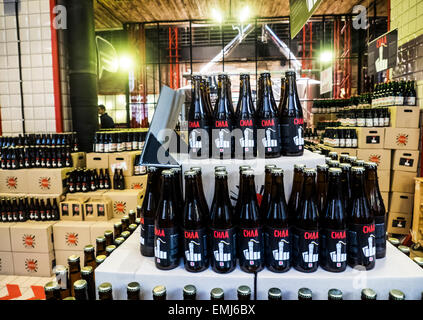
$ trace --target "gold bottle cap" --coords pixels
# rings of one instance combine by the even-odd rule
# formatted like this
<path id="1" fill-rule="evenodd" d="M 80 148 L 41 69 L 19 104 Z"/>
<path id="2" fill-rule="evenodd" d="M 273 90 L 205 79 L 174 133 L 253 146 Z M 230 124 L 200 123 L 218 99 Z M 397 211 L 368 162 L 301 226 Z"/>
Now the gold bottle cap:
<path id="1" fill-rule="evenodd" d="M 101 284 L 100 284 L 98 288 L 98 291 L 102 293 L 104 293 L 108 292 L 112 290 L 112 286 L 109 282 L 105 282 Z"/>

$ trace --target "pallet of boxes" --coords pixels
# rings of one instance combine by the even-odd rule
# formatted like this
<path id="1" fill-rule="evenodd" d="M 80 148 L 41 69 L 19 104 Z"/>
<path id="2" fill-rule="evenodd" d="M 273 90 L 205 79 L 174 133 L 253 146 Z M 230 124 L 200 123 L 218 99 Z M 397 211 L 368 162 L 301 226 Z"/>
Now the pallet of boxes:
<path id="1" fill-rule="evenodd" d="M 117 153 L 88 153 L 86 170 L 95 171 L 99 177 L 101 171 L 104 175 L 108 171 L 111 183 L 109 189 L 100 188 L 96 191 L 68 193 L 65 200 L 60 203 L 61 222 L 54 225 L 54 236 L 57 264 L 67 265 L 67 258 L 72 255 L 80 256 L 80 262 L 84 266 L 84 247 L 91 244 L 95 246 L 97 237 L 102 237 L 107 230 L 113 231 L 115 223 L 120 221 L 123 217 L 128 215 L 130 210 L 136 211 L 137 207 L 141 205 L 144 196 L 146 183 L 146 175 L 134 176 L 135 166 L 135 158 L 141 151 L 130 151 Z M 123 182 L 123 187 L 117 191 L 114 179 L 115 172 L 119 178 L 119 184 Z"/>

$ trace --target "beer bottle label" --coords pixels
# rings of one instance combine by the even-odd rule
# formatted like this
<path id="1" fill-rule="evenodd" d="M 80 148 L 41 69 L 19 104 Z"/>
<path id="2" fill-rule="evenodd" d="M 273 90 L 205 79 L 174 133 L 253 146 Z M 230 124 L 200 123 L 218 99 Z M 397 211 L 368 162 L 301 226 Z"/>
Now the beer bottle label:
<path id="1" fill-rule="evenodd" d="M 269 118 L 267 119 L 261 119 L 258 125 L 258 129 L 265 130 L 265 136 L 260 143 L 264 146 L 265 152 L 276 153 L 280 153 L 280 137 L 279 118 Z"/>
<path id="2" fill-rule="evenodd" d="M 306 230 L 299 228 L 295 228 L 294 238 L 293 245 L 294 260 L 297 266 L 298 266 L 302 269 L 312 269 L 317 267 L 319 259 L 319 232 L 316 230 Z"/>
<path id="3" fill-rule="evenodd" d="M 257 138 L 256 136 L 255 123 L 255 119 L 242 119 L 238 121 L 238 127 L 242 132 L 242 137 L 237 142 L 239 147 L 235 150 L 240 150 L 241 154 L 239 156 L 245 155 L 246 158 L 254 157 L 254 150 L 256 147 L 255 142 Z"/>
<path id="4" fill-rule="evenodd" d="M 239 251 L 239 259 L 240 265 L 246 265 L 250 266 L 261 267 L 264 260 L 264 245 L 262 228 L 244 228 L 240 227 L 238 239 L 239 243 L 238 247 Z"/>
<path id="5" fill-rule="evenodd" d="M 156 264 L 161 265 L 164 267 L 175 265 L 179 263 L 179 257 L 178 253 L 179 245 L 179 232 L 176 227 L 172 228 L 159 228 L 155 227 L 154 248 L 155 260 Z"/>
<path id="6" fill-rule="evenodd" d="M 147 218 L 141 217 L 140 222 L 141 228 L 140 232 L 141 236 L 140 239 L 141 245 L 146 247 L 149 248 L 153 248 L 154 246 L 154 218 Z"/>
<path id="7" fill-rule="evenodd" d="M 207 262 L 207 232 L 203 227 L 202 229 L 192 230 L 184 229 L 183 237 L 184 251 L 184 255 L 187 267 L 195 269 L 202 268 Z"/>
<path id="8" fill-rule="evenodd" d="M 376 254 L 376 258 L 385 256 L 386 244 L 386 228 L 385 217 L 383 216 L 378 216 L 376 217 L 375 218 L 375 234 Z"/>
<path id="9" fill-rule="evenodd" d="M 346 268 L 347 254 L 347 250 L 346 246 L 347 234 L 346 230 L 323 229 L 320 233 L 320 250 L 322 265 L 326 267 L 331 270 L 342 269 Z"/>
<path id="10" fill-rule="evenodd" d="M 19 212 L 18 210 L 18 220 L 20 221 L 24 221 L 24 213 L 21 209 Z"/>
<path id="11" fill-rule="evenodd" d="M 204 120 L 196 120 L 188 122 L 189 128 L 189 152 L 192 157 L 204 157 L 209 158 L 209 145 L 205 142 L 210 140 L 210 126 L 208 125 L 208 121 Z M 204 133 L 208 133 L 208 137 L 204 137 Z"/>
<path id="12" fill-rule="evenodd" d="M 110 152 L 116 152 L 117 150 L 117 143 L 111 143 L 109 149 Z"/>
<path id="13" fill-rule="evenodd" d="M 289 228 L 279 228 L 265 227 L 265 241 L 267 264 L 276 268 L 281 269 L 289 266 L 292 251 L 291 250 L 292 243 L 291 242 L 291 233 Z"/>
<path id="14" fill-rule="evenodd" d="M 289 117 L 287 119 L 287 123 L 280 124 L 281 130 L 281 139 L 282 149 L 286 150 L 289 152 L 299 152 L 303 150 L 304 146 L 303 125 L 304 121 L 303 118 L 299 118 Z"/>
<path id="15" fill-rule="evenodd" d="M 213 155 L 221 155 L 224 157 L 229 157 L 230 159 L 232 148 L 232 121 L 228 119 L 226 120 L 215 120 L 213 126 L 213 132 L 218 131 L 217 137 L 216 133 L 212 134 L 212 139 L 215 139 L 212 142 L 213 150 Z"/>
<path id="16" fill-rule="evenodd" d="M 407 97 L 407 101 L 406 105 L 411 106 L 415 106 L 416 104 L 416 97 L 412 96 L 413 97 Z"/>
<path id="17" fill-rule="evenodd" d="M 349 227 L 347 239 L 348 246 L 347 251 L 349 261 L 354 262 L 353 264 L 358 264 L 366 266 L 374 262 L 375 258 L 376 251 L 375 240 L 375 224 L 354 224 Z"/>
<path id="18" fill-rule="evenodd" d="M 214 266 L 218 269 L 222 269 L 226 270 L 231 268 L 234 260 L 236 260 L 236 233 L 234 228 L 228 229 L 217 229 L 211 228 L 210 239 L 211 258 L 214 262 Z"/>

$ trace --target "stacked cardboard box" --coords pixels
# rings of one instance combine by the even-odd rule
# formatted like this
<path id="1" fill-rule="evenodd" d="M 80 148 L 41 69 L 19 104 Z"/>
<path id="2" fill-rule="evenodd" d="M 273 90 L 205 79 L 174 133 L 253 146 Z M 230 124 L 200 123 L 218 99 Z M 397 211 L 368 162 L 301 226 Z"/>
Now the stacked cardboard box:
<path id="1" fill-rule="evenodd" d="M 423 246 L 423 178 L 415 178 L 415 185 L 414 204 L 414 208 L 412 224 L 411 229 L 412 240 L 414 243 L 418 243 Z"/>
<path id="2" fill-rule="evenodd" d="M 0 275 L 14 275 L 14 269 L 12 249 L 11 238 L 10 228 L 16 224 L 14 223 L 0 223 Z"/>

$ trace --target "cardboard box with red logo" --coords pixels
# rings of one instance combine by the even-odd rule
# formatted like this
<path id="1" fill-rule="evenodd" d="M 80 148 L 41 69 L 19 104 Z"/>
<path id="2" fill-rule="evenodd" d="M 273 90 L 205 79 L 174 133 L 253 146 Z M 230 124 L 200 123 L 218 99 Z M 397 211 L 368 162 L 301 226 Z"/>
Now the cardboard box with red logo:
<path id="1" fill-rule="evenodd" d="M 384 147 L 385 149 L 406 150 L 418 150 L 419 146 L 419 141 L 420 129 L 394 128 L 386 128 L 385 136 L 386 136 Z"/>
<path id="2" fill-rule="evenodd" d="M 403 213 L 408 214 L 412 214 L 413 212 L 414 200 L 414 194 L 412 193 L 408 193 L 392 192 L 390 195 L 390 201 L 391 205 L 390 210 L 393 212 Z"/>
<path id="3" fill-rule="evenodd" d="M 390 170 L 391 168 L 391 150 L 379 149 L 358 149 L 357 154 L 357 158 L 366 161 L 374 162 L 378 164 L 378 171 L 381 170 Z"/>
<path id="4" fill-rule="evenodd" d="M 125 177 L 125 185 L 126 189 L 131 189 L 144 190 L 146 189 L 147 181 L 147 175 L 138 175 L 140 176 Z"/>
<path id="5" fill-rule="evenodd" d="M 0 193 L 29 193 L 29 185 L 27 179 L 27 175 L 24 173 L 28 170 L 0 170 Z"/>
<path id="6" fill-rule="evenodd" d="M 14 273 L 13 257 L 13 253 L 9 251 L 3 252 L 4 251 L 0 251 L 0 275 L 13 275 Z"/>
<path id="7" fill-rule="evenodd" d="M 50 251 L 45 253 L 19 252 L 13 252 L 13 256 L 14 272 L 15 275 L 24 276 L 48 277 L 52 276 L 54 266 L 56 265 L 54 254 L 54 251 Z"/>
<path id="8" fill-rule="evenodd" d="M 363 149 L 383 149 L 384 147 L 385 132 L 385 128 L 378 128 L 374 127 L 370 128 L 363 128 L 359 127 L 361 128 L 356 128 L 357 132 L 358 144 L 358 148 Z"/>
<path id="9" fill-rule="evenodd" d="M 133 176 L 134 172 L 134 163 L 136 155 L 140 154 L 142 152 L 140 151 L 126 151 L 128 152 L 114 153 L 109 154 L 109 165 L 110 175 L 114 174 L 115 169 L 123 169 L 123 174 L 125 177 L 129 177 Z"/>
<path id="10" fill-rule="evenodd" d="M 106 192 L 103 196 L 112 201 L 113 217 L 117 218 L 121 218 L 123 216 L 128 214 L 130 210 L 136 210 L 137 205 L 141 205 L 143 196 L 143 191 L 134 189 L 136 190 L 114 190 Z"/>
<path id="11" fill-rule="evenodd" d="M 122 219 L 116 218 L 108 221 L 103 221 L 95 223 L 94 222 L 91 226 L 90 232 L 91 236 L 91 244 L 95 245 L 96 241 L 96 237 L 103 236 L 105 231 L 109 230 L 113 231 L 114 229 L 114 223 L 118 222 Z"/>
<path id="12" fill-rule="evenodd" d="M 420 109 L 418 107 L 406 106 L 396 106 L 394 107 L 389 107 L 390 113 L 390 127 L 399 128 L 419 128 Z"/>
<path id="13" fill-rule="evenodd" d="M 88 193 L 76 193 L 72 194 L 67 194 L 66 199 L 60 203 L 60 212 L 61 220 L 82 221 L 84 220 L 84 208 L 85 210 L 84 204 L 88 201 L 89 197 Z"/>
<path id="14" fill-rule="evenodd" d="M 71 154 L 72 158 L 73 166 L 73 168 L 85 168 L 86 166 L 86 153 L 84 152 L 76 152 Z"/>
<path id="15" fill-rule="evenodd" d="M 3 252 L 7 252 L 12 251 L 11 238 L 11 233 L 10 228 L 16 224 L 17 223 L 0 223 L 0 251 Z"/>
<path id="16" fill-rule="evenodd" d="M 418 175 L 414 172 L 396 171 L 392 171 L 391 174 L 391 186 L 390 191 L 393 192 L 410 193 L 414 193 L 415 185 L 414 178 Z"/>
<path id="17" fill-rule="evenodd" d="M 388 218 L 387 231 L 388 233 L 395 234 L 402 234 L 406 235 L 409 234 L 411 228 L 412 218 L 412 214 L 389 212 Z"/>
<path id="18" fill-rule="evenodd" d="M 417 172 L 418 168 L 419 160 L 419 156 L 420 154 L 418 150 L 395 150 L 393 153 L 393 160 L 392 169 L 395 170 L 413 172 Z"/>
<path id="19" fill-rule="evenodd" d="M 11 240 L 12 252 L 26 252 L 47 253 L 53 250 L 53 226 L 56 222 L 34 222 L 31 221 L 27 222 L 17 223 L 10 227 Z"/>
<path id="20" fill-rule="evenodd" d="M 88 169 L 102 169 L 109 168 L 109 154 L 107 153 L 87 153 L 86 156 L 86 164 Z"/>
<path id="21" fill-rule="evenodd" d="M 63 194 L 66 190 L 66 183 L 68 175 L 72 168 L 61 168 L 59 169 L 33 169 L 23 170 L 27 176 L 27 181 L 29 188 L 29 193 L 40 194 Z"/>
<path id="22" fill-rule="evenodd" d="M 84 219 L 87 221 L 108 221 L 113 217 L 112 204 L 111 200 L 107 198 L 102 195 L 96 196 L 91 196 L 89 200 L 84 204 L 85 208 L 84 211 L 85 215 Z"/>
<path id="23" fill-rule="evenodd" d="M 90 231 L 92 226 L 94 222 L 76 221 L 60 221 L 53 226 L 53 230 L 55 250 L 76 251 L 82 251 L 86 245 L 93 244 L 91 241 Z"/>

